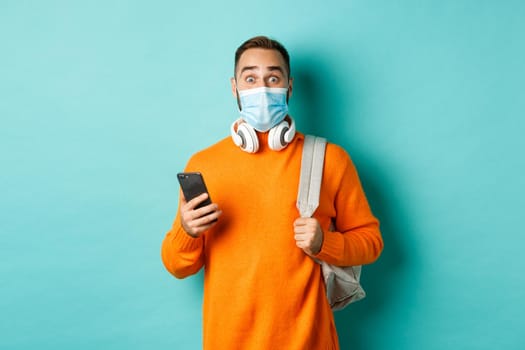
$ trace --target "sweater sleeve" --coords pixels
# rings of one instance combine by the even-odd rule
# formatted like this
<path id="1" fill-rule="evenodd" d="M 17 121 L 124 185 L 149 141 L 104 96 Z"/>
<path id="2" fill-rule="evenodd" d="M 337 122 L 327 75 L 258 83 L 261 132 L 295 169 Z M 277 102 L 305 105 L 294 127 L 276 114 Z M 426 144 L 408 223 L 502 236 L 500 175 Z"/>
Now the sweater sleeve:
<path id="1" fill-rule="evenodd" d="M 178 278 L 184 278 L 197 273 L 204 266 L 204 234 L 197 238 L 195 238 L 186 233 L 182 226 L 180 211 L 181 202 L 179 197 L 177 214 L 171 228 L 166 235 L 162 243 L 161 252 L 162 261 L 167 270 L 173 275 Z M 197 171 L 200 166 L 197 155 L 193 155 L 189 160 L 184 171 Z M 179 193 L 182 197 L 182 192 Z"/>
<path id="2" fill-rule="evenodd" d="M 167 234 L 162 242 L 161 253 L 163 263 L 167 270 L 177 278 L 185 278 L 198 272 L 203 265 L 203 253 L 204 241 L 203 236 L 194 238 L 187 234 L 182 227 L 179 213 L 176 218 L 171 229 Z"/>
<path id="3" fill-rule="evenodd" d="M 338 147 L 331 147 L 337 149 L 336 156 L 330 157 L 327 152 L 326 164 L 324 170 L 325 174 L 338 173 L 335 169 L 340 167 L 344 170 L 340 176 L 328 176 L 327 181 L 323 180 L 323 185 L 328 186 L 327 190 L 335 194 L 332 198 L 336 216 L 331 219 L 334 225 L 334 230 L 325 230 L 322 248 L 316 258 L 337 266 L 354 266 L 372 263 L 378 258 L 383 248 L 383 242 L 379 228 L 379 222 L 372 213 L 359 179 L 355 166 L 345 151 Z"/>

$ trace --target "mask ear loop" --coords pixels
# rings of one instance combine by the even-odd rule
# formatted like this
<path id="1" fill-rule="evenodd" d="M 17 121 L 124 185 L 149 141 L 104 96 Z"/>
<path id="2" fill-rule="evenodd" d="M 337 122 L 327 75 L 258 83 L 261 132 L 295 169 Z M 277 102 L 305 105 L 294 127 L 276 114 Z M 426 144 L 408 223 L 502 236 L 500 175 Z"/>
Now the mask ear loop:
<path id="1" fill-rule="evenodd" d="M 286 100 L 287 106 L 289 102 L 290 92 L 290 79 L 288 79 L 288 88 Z"/>
<path id="2" fill-rule="evenodd" d="M 239 96 L 239 91 L 236 89 L 237 92 L 236 97 L 239 110 L 240 111 L 242 111 L 242 108 Z"/>
<path id="3" fill-rule="evenodd" d="M 242 108 L 239 96 L 239 91 L 237 87 L 237 80 L 235 76 L 234 78 L 235 82 L 236 98 L 239 110 L 240 111 L 242 111 Z"/>

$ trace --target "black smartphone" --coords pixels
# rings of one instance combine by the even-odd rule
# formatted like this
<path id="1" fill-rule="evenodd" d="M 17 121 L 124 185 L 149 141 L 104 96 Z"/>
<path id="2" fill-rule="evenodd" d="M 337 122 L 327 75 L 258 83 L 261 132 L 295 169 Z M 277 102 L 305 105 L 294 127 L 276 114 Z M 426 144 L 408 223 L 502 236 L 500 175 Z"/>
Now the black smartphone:
<path id="1" fill-rule="evenodd" d="M 176 174 L 183 193 L 185 199 L 188 201 L 203 193 L 208 193 L 208 198 L 197 206 L 196 209 L 208 205 L 212 203 L 211 198 L 209 194 L 202 175 L 200 172 L 184 172 Z"/>

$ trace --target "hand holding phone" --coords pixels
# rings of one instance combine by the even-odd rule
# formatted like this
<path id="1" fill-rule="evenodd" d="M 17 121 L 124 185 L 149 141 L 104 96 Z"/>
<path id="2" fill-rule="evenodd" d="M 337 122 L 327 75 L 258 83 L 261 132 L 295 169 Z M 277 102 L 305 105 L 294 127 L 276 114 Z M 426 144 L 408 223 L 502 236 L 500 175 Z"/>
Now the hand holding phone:
<path id="1" fill-rule="evenodd" d="M 204 231 L 211 227 L 217 220 L 218 215 L 220 215 L 220 211 L 215 210 L 198 216 L 190 212 L 194 211 L 212 204 L 211 198 L 208 191 L 201 173 L 197 172 L 185 172 L 177 174 L 177 175 L 184 197 L 187 202 L 204 193 L 208 193 L 208 197 L 203 201 L 197 205 L 190 211 L 186 212 L 185 208 L 181 208 L 181 215 L 183 227 L 187 233 L 194 237 L 198 236 Z M 207 218 L 210 215 L 216 216 L 211 219 Z"/>
<path id="2" fill-rule="evenodd" d="M 203 207 L 212 203 L 211 198 L 208 191 L 201 173 L 197 172 L 184 172 L 177 174 L 178 180 L 184 195 L 185 201 L 189 201 L 203 193 L 207 193 L 208 197 L 204 202 L 199 203 L 195 209 Z"/>

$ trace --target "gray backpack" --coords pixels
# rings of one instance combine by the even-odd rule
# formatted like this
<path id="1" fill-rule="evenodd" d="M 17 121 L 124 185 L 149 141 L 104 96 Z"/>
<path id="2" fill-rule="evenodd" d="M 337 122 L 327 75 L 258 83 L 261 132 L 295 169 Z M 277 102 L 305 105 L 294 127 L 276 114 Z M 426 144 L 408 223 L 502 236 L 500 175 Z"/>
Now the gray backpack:
<path id="1" fill-rule="evenodd" d="M 302 157 L 300 178 L 297 203 L 297 207 L 301 217 L 311 217 L 317 208 L 319 204 L 320 189 L 322 180 L 326 143 L 326 139 L 319 137 L 309 135 L 305 135 Z M 328 264 L 326 262 L 315 260 L 320 264 L 326 288 L 326 294 L 332 310 L 341 310 L 349 304 L 356 301 L 363 299 L 366 295 L 360 283 L 361 266 L 355 266 L 341 267 Z"/>

